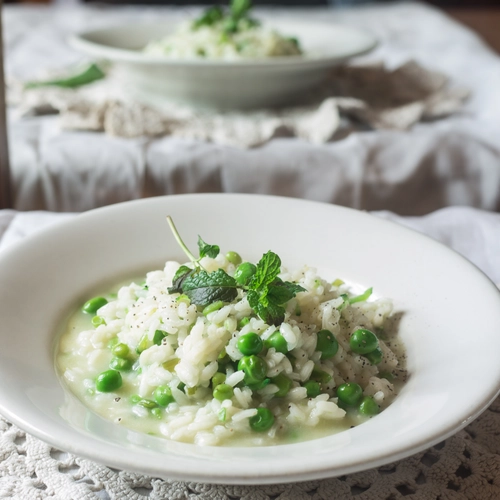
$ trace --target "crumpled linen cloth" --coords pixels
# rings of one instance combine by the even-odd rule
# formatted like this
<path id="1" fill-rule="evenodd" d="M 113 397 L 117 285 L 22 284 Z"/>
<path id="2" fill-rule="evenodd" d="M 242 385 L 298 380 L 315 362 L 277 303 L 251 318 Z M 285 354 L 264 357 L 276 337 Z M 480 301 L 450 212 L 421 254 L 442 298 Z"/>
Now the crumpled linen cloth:
<path id="1" fill-rule="evenodd" d="M 177 104 L 151 106 L 134 99 L 132 89 L 127 93 L 128 84 L 115 72 L 109 69 L 107 78 L 76 89 L 49 87 L 24 89 L 22 82 L 13 82 L 8 89 L 8 103 L 17 106 L 20 116 L 60 113 L 60 125 L 63 129 L 101 131 L 114 136 L 128 138 L 169 135 L 243 147 L 257 147 L 276 137 L 296 137 L 318 144 L 342 137 L 359 128 L 407 130 L 419 121 L 442 118 L 461 110 L 469 93 L 468 89 L 450 87 L 448 79 L 444 74 L 426 69 L 413 60 L 393 70 L 389 69 L 381 62 L 367 65 L 343 66 L 333 69 L 329 78 L 320 89 L 321 97 L 312 99 L 312 103 L 306 106 L 290 106 L 282 109 L 238 112 L 195 111 Z"/>
<path id="2" fill-rule="evenodd" d="M 500 497 L 500 397 L 478 418 L 463 430 L 434 447 L 403 460 L 377 468 L 341 477 L 300 483 L 253 486 L 215 485 L 163 480 L 142 475 L 112 469 L 89 460 L 62 452 L 27 434 L 0 417 L 0 497 L 12 500 L 288 500 L 496 500 Z M 466 207 L 450 207 L 422 217 L 402 217 L 389 212 L 378 212 L 374 214 L 420 231 L 448 245 L 468 258 L 496 282 L 500 283 L 500 215 Z M 31 234 L 63 219 L 72 218 L 75 214 L 58 214 L 43 212 L 30 212 L 0 211 L 0 251 Z"/>
<path id="3" fill-rule="evenodd" d="M 449 205 L 464 205 L 500 211 L 500 57 L 492 51 L 472 32 L 429 5 L 410 2 L 392 2 L 355 8 L 336 9 L 328 8 L 259 9 L 258 16 L 289 17 L 347 25 L 371 32 L 380 42 L 376 49 L 355 63 L 365 66 L 382 61 L 390 72 L 411 61 L 449 77 L 448 90 L 469 89 L 471 94 L 461 110 L 442 119 L 419 121 L 408 130 L 381 128 L 349 131 L 344 110 L 334 141 L 319 143 L 297 137 L 276 137 L 259 147 L 247 148 L 203 140 L 179 135 L 127 138 L 91 131 L 62 129 L 59 115 L 19 117 L 15 109 L 9 109 L 8 129 L 15 208 L 21 210 L 81 211 L 121 201 L 156 195 L 195 192 L 232 192 L 277 194 L 339 204 L 367 210 L 387 209 L 404 215 L 421 215 Z M 48 70 L 59 70 L 79 63 L 83 57 L 67 45 L 66 39 L 73 32 L 125 23 L 146 22 L 165 16 L 175 20 L 199 12 L 189 8 L 132 6 L 62 5 L 38 6 L 23 4 L 4 4 L 3 16 L 6 75 L 11 79 L 26 81 L 35 79 Z M 257 143 L 260 137 L 253 137 L 247 143 Z"/>

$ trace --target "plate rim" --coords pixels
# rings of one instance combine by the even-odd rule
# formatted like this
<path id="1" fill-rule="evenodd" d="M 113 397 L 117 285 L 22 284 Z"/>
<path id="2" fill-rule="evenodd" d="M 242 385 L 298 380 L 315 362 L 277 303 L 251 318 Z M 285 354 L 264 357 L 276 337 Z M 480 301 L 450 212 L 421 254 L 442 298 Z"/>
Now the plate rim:
<path id="1" fill-rule="evenodd" d="M 99 33 L 110 32 L 128 28 L 154 26 L 158 26 L 159 22 L 146 22 L 138 24 L 126 23 L 96 29 L 84 30 L 74 33 L 68 37 L 68 43 L 74 48 L 90 55 L 109 59 L 114 62 L 144 65 L 200 69 L 205 68 L 242 70 L 242 68 L 261 69 L 276 71 L 286 68 L 305 69 L 327 67 L 357 56 L 363 55 L 371 51 L 379 45 L 379 41 L 370 31 L 337 23 L 329 23 L 322 21 L 307 21 L 301 20 L 300 24 L 319 25 L 333 29 L 339 29 L 356 34 L 365 38 L 366 42 L 364 48 L 341 55 L 325 55 L 305 57 L 301 56 L 282 56 L 266 58 L 259 58 L 232 60 L 204 59 L 172 59 L 165 56 L 146 54 L 137 50 L 118 48 L 92 41 L 85 38 Z M 298 22 L 291 19 L 280 19 L 279 23 Z"/>
<path id="2" fill-rule="evenodd" d="M 476 407 L 474 412 L 470 413 L 466 419 L 457 417 L 449 425 L 446 432 L 437 432 L 428 436 L 412 447 L 402 450 L 396 454 L 388 453 L 368 461 L 358 460 L 333 470 L 330 466 L 322 469 L 309 470 L 300 474 L 294 472 L 284 475 L 271 473 L 265 476 L 240 476 L 220 474 L 214 477 L 213 472 L 202 474 L 198 472 L 195 481 L 225 484 L 270 484 L 280 482 L 295 482 L 299 480 L 310 480 L 336 476 L 368 469 L 410 456 L 452 435 L 467 425 L 484 411 L 500 392 L 500 379 L 492 386 L 488 396 L 488 401 Z M 332 210 L 355 212 L 361 217 L 373 218 L 383 225 L 397 226 L 398 230 L 416 235 L 454 254 L 468 265 L 474 267 L 477 272 L 499 293 L 497 288 L 490 278 L 467 259 L 447 246 L 422 233 L 389 220 L 378 218 L 372 215 L 357 210 L 315 201 L 294 199 L 295 202 L 333 207 Z M 63 444 L 55 436 L 49 436 L 26 420 L 14 414 L 0 400 L 0 412 L 13 423 L 27 432 L 60 449 L 64 449 L 95 461 L 100 461 L 91 453 L 86 451 L 82 452 L 80 448 Z M 96 209 L 77 215 L 80 220 L 94 217 L 104 211 L 119 210 L 121 206 L 126 205 L 144 203 L 160 203 L 159 199 L 189 197 L 206 198 L 217 198 L 221 196 L 239 198 L 243 197 L 273 199 L 291 199 L 280 196 L 245 194 L 215 194 L 195 194 L 173 195 L 148 199 L 136 200 Z M 7 247 L 0 255 L 0 261 L 6 253 L 15 252 L 19 245 L 24 245 L 53 231 L 62 231 L 65 225 L 74 224 L 74 218 L 68 220 L 64 220 L 26 238 L 14 245 Z M 107 465 L 123 469 L 166 477 L 161 467 L 153 469 L 130 468 L 130 464 L 115 455 L 102 461 Z M 183 480 L 193 480 L 193 473 L 188 471 L 184 474 L 176 473 L 167 477 Z M 110 443 L 106 443 L 106 447 L 115 446 Z"/>

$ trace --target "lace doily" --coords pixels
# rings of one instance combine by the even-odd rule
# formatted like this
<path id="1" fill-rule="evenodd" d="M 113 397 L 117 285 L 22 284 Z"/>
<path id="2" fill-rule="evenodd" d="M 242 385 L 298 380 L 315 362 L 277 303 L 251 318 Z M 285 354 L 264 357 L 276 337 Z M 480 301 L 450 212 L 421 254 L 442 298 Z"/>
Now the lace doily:
<path id="1" fill-rule="evenodd" d="M 496 500 L 500 499 L 500 397 L 475 421 L 462 431 L 438 445 L 404 460 L 360 473 L 325 480 L 279 485 L 255 486 L 215 485 L 164 480 L 116 470 L 54 449 L 47 444 L 27 434 L 0 417 L 0 497 L 15 500 L 174 500 L 341 500 L 354 498 L 358 500 Z"/>

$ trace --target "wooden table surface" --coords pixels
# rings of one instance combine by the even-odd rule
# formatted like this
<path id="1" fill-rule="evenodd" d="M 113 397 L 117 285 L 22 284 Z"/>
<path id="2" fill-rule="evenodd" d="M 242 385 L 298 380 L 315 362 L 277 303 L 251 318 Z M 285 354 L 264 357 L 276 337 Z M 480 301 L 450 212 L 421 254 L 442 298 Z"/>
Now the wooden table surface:
<path id="1" fill-rule="evenodd" d="M 444 9 L 450 16 L 474 30 L 495 50 L 500 54 L 500 0 L 499 7 L 487 8 L 456 8 Z"/>

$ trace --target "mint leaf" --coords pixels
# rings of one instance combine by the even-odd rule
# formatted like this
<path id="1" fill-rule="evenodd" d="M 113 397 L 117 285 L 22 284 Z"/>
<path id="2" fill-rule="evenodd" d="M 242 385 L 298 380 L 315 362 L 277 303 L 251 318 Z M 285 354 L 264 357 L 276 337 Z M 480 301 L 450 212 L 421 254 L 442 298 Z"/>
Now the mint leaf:
<path id="1" fill-rule="evenodd" d="M 249 290 L 247 293 L 247 299 L 251 308 L 255 310 L 257 310 L 257 309 L 259 305 L 259 297 L 260 299 L 259 293 L 253 290 Z"/>
<path id="2" fill-rule="evenodd" d="M 283 286 L 277 285 L 270 285 L 268 289 L 267 298 L 269 304 L 269 302 L 280 305 L 285 303 L 294 297 L 294 293 Z"/>
<path id="3" fill-rule="evenodd" d="M 251 0 L 232 0 L 230 7 L 232 17 L 237 19 L 243 17 L 248 13 L 251 8 Z"/>
<path id="4" fill-rule="evenodd" d="M 278 276 L 281 269 L 281 261 L 278 255 L 269 251 L 261 258 L 256 267 L 256 271 L 249 284 L 248 288 L 247 297 L 249 304 L 259 317 L 269 324 L 278 325 L 283 322 L 285 314 L 285 309 L 283 305 L 295 296 L 299 292 L 306 290 L 299 285 L 281 280 Z"/>
<path id="5" fill-rule="evenodd" d="M 196 30 L 202 26 L 211 26 L 223 19 L 224 15 L 222 8 L 219 6 L 212 6 L 205 10 L 201 15 L 201 16 L 194 20 L 192 24 L 192 28 Z"/>
<path id="6" fill-rule="evenodd" d="M 194 270 L 187 266 L 183 264 L 177 271 L 174 276 L 172 280 L 172 286 L 167 289 L 169 294 L 178 293 L 182 293 L 182 285 L 186 278 L 194 273 Z"/>
<path id="7" fill-rule="evenodd" d="M 182 285 L 182 292 L 187 295 L 192 303 L 203 307 L 217 301 L 230 302 L 237 297 L 237 282 L 223 270 L 219 268 L 217 271 L 209 273 L 205 271 L 201 271 L 186 278 Z"/>
<path id="8" fill-rule="evenodd" d="M 278 255 L 269 250 L 260 260 L 257 264 L 256 271 L 249 284 L 249 288 L 253 290 L 263 290 L 269 284 L 273 282 L 280 272 L 281 266 L 281 260 Z"/>
<path id="9" fill-rule="evenodd" d="M 297 294 L 297 293 L 306 291 L 306 289 L 302 287 L 302 286 L 295 283 L 289 282 L 282 282 L 282 286 L 286 287 L 289 291 L 293 292 L 294 296 Z"/>
<path id="10" fill-rule="evenodd" d="M 276 280 L 269 286 L 266 298 L 270 302 L 280 305 L 284 304 L 293 298 L 298 292 L 305 291 L 305 289 L 299 285 L 294 283 L 287 282 L 283 282 L 280 278 L 276 278 Z"/>
<path id="11" fill-rule="evenodd" d="M 285 309 L 283 306 L 271 303 L 267 307 L 259 303 L 256 309 L 255 309 L 259 317 L 268 324 L 277 326 L 281 324 L 284 320 L 285 316 Z"/>
<path id="12" fill-rule="evenodd" d="M 198 245 L 199 249 L 200 259 L 206 256 L 213 258 L 217 257 L 220 251 L 220 247 L 217 245 L 210 245 L 203 241 L 203 240 L 200 235 L 199 237 L 198 235 Z"/>

